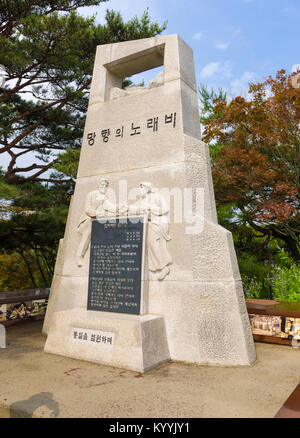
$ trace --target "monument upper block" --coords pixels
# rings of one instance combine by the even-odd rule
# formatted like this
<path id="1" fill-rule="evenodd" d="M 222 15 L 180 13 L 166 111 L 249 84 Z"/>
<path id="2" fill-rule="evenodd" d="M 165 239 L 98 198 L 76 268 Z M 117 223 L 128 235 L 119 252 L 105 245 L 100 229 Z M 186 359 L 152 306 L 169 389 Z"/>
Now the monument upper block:
<path id="1" fill-rule="evenodd" d="M 184 148 L 177 144 L 182 139 L 181 134 L 186 134 L 200 139 L 198 102 L 192 49 L 176 35 L 166 36 L 98 46 L 96 56 L 88 112 L 84 134 L 82 150 L 78 174 L 79 178 L 113 171 L 181 162 L 185 160 Z M 132 87 L 122 91 L 122 81 L 125 77 L 154 68 L 163 65 L 163 71 L 146 87 Z"/>
<path id="2" fill-rule="evenodd" d="M 196 84 L 192 49 L 177 35 L 169 35 L 160 37 L 135 40 L 128 42 L 116 43 L 98 46 L 96 54 L 90 100 L 89 105 L 100 102 L 105 102 L 108 98 L 108 92 L 110 87 L 122 87 L 122 78 L 164 65 L 164 82 L 181 79 L 196 92 Z"/>

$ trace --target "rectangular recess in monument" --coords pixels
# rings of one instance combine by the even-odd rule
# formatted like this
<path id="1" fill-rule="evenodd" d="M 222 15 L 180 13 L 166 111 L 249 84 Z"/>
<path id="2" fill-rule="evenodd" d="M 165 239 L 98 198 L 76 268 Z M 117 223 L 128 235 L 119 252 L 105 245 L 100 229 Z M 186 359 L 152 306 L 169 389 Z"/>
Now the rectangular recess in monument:
<path id="1" fill-rule="evenodd" d="M 154 68 L 159 67 L 164 65 L 164 58 L 165 44 L 161 44 L 154 47 L 137 52 L 106 64 L 103 65 L 108 71 L 114 75 L 122 78 L 131 76 Z"/>
<path id="2" fill-rule="evenodd" d="M 90 253 L 89 281 L 88 292 L 88 300 L 87 309 L 91 310 L 130 314 L 141 314 L 143 260 L 144 246 L 144 217 L 129 217 L 127 218 L 113 218 L 108 221 L 94 220 L 92 223 L 92 229 Z"/>

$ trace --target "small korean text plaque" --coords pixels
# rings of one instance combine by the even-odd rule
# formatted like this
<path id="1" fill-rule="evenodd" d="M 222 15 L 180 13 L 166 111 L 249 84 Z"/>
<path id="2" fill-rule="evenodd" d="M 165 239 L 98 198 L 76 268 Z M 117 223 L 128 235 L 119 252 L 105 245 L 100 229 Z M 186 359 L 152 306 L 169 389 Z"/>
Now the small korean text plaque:
<path id="1" fill-rule="evenodd" d="M 102 348 L 111 349 L 113 348 L 115 334 L 112 332 L 106 332 L 97 330 L 89 329 L 84 329 L 76 327 L 71 327 L 71 341 L 87 345 L 95 345 Z"/>

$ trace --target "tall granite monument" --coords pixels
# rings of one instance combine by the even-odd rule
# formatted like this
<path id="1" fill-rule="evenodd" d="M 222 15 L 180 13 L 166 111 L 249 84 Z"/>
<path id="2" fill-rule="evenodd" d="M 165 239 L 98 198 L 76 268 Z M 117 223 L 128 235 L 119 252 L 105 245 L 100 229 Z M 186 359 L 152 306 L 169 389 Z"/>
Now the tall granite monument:
<path id="1" fill-rule="evenodd" d="M 197 94 L 192 50 L 176 34 L 159 37 L 105 45 L 97 48 L 88 110 L 75 191 L 70 207 L 64 238 L 60 243 L 48 307 L 43 331 L 48 334 L 45 348 L 47 352 L 144 372 L 169 359 L 201 364 L 238 365 L 250 365 L 256 357 L 245 301 L 231 233 L 218 225 L 210 166 L 208 146 L 200 140 L 200 131 Z M 163 65 L 163 71 L 146 87 L 133 87 L 122 91 L 122 78 Z M 186 206 L 189 192 L 191 209 Z"/>

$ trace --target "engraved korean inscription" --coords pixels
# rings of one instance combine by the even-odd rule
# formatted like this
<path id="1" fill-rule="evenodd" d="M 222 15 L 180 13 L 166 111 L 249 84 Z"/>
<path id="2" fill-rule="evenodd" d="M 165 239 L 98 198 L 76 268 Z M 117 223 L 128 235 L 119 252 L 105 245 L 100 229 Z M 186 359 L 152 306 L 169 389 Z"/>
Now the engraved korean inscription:
<path id="1" fill-rule="evenodd" d="M 77 327 L 71 327 L 71 341 L 83 344 L 96 346 L 102 348 L 108 349 L 112 349 L 114 344 L 114 340 L 115 334 L 112 332 L 107 332 L 96 330 L 79 328 Z"/>
<path id="2" fill-rule="evenodd" d="M 121 313 L 134 314 L 140 314 L 141 288 L 142 255 L 143 241 L 143 218 L 141 217 L 138 223 L 136 216 L 133 221 L 117 218 L 113 221 L 104 223 L 100 221 L 93 221 L 92 226 L 91 246 L 90 251 L 89 285 L 88 294 L 88 310 L 94 310 Z"/>
<path id="3" fill-rule="evenodd" d="M 116 139 L 131 138 L 137 135 L 142 135 L 146 132 L 156 133 L 163 127 L 176 128 L 176 112 L 171 112 L 169 113 L 162 113 L 153 115 L 145 120 L 125 122 L 120 126 L 111 126 L 97 129 L 96 131 L 91 131 L 86 133 L 86 140 L 89 146 L 100 145 Z"/>

